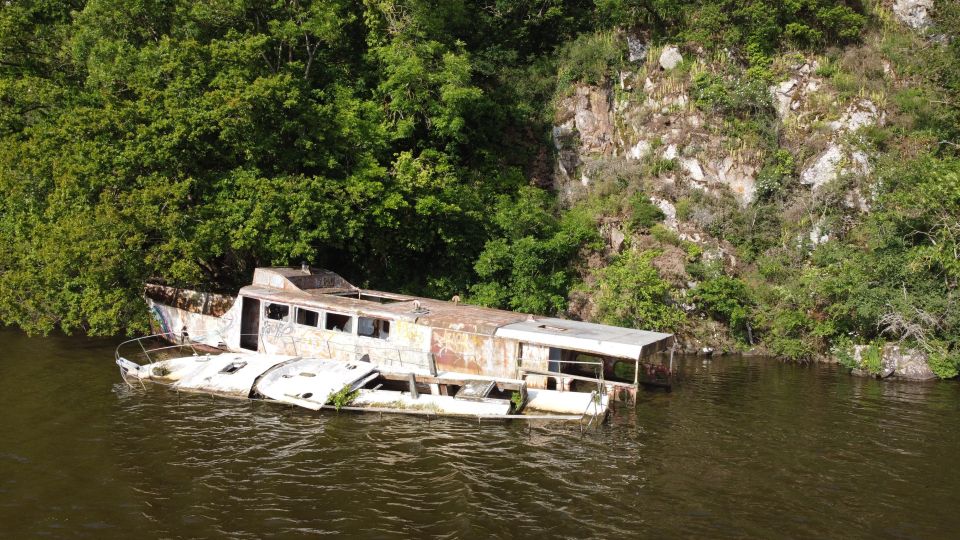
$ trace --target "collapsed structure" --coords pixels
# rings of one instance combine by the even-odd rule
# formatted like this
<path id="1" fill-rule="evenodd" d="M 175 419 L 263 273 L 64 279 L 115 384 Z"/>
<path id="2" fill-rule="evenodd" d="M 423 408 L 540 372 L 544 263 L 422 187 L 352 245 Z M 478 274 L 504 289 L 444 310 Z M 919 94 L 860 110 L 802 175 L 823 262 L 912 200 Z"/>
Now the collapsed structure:
<path id="1" fill-rule="evenodd" d="M 512 397 L 512 413 L 525 408 L 561 413 L 583 412 L 586 395 L 595 395 L 605 412 L 609 397 L 633 394 L 643 383 L 670 384 L 671 366 L 654 361 L 654 355 L 672 348 L 673 335 L 527 314 L 358 288 L 332 271 L 304 267 L 257 268 L 251 285 L 243 287 L 235 299 L 219 295 L 182 290 L 160 285 L 149 285 L 145 293 L 161 334 L 181 342 L 190 342 L 243 355 L 257 354 L 286 358 L 276 364 L 307 358 L 330 361 L 368 364 L 377 375 L 358 387 L 360 403 L 368 390 L 389 388 L 391 384 L 419 396 L 439 396 L 475 400 Z"/>

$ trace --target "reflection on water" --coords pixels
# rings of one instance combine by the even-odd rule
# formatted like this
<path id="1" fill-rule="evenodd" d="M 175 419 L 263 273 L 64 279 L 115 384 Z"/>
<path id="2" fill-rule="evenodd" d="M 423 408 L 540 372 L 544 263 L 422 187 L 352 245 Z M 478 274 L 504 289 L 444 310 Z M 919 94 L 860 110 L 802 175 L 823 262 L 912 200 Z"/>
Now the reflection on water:
<path id="1" fill-rule="evenodd" d="M 159 386 L 131 387 L 121 382 L 112 361 L 112 342 L 66 338 L 30 339 L 2 331 L 0 365 L 0 537 L 217 537 L 252 538 L 344 534 L 367 537 L 437 536 L 442 538 L 539 535 L 612 538 L 643 536 L 940 538 L 960 533 L 960 477 L 955 471 L 959 447 L 960 391 L 955 383 L 912 384 L 856 379 L 823 366 L 787 365 L 763 358 L 681 359 L 685 380 L 677 390 L 642 393 L 638 407 L 620 407 L 606 425 L 582 438 L 576 424 L 492 424 L 453 419 L 318 413 L 271 404 L 175 393 Z"/>

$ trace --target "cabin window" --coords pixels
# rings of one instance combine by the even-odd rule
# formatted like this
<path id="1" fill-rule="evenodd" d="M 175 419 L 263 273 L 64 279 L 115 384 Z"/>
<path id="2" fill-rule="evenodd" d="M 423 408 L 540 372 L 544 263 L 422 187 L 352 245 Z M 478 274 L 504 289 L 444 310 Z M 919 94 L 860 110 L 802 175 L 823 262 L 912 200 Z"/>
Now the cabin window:
<path id="1" fill-rule="evenodd" d="M 317 311 L 298 307 L 296 313 L 296 322 L 301 325 L 315 327 L 319 327 L 320 313 Z"/>
<path id="2" fill-rule="evenodd" d="M 288 305 L 269 303 L 267 303 L 265 307 L 265 313 L 267 319 L 282 321 L 290 321 L 289 316 L 290 308 Z"/>
<path id="3" fill-rule="evenodd" d="M 390 331 L 390 321 L 388 320 L 361 316 L 358 319 L 358 335 L 368 337 L 382 339 L 388 339 Z"/>
<path id="4" fill-rule="evenodd" d="M 348 333 L 352 333 L 353 329 L 353 317 L 349 315 L 345 315 L 327 312 L 325 320 L 325 329 L 328 330 L 339 331 Z"/>

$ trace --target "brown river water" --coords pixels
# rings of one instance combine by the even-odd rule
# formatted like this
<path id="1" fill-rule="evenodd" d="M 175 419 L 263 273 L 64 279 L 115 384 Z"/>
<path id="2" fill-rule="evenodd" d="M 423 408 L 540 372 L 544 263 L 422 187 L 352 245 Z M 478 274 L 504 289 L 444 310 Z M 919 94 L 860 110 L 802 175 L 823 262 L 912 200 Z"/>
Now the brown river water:
<path id="1" fill-rule="evenodd" d="M 960 526 L 960 385 L 954 382 L 917 384 L 857 379 L 828 366 L 793 365 L 762 358 L 680 359 L 684 380 L 672 392 L 644 391 L 636 407 L 619 407 L 607 423 L 582 437 L 576 424 L 478 423 L 470 420 L 309 412 L 281 405 L 175 393 L 163 387 L 132 388 L 122 382 L 112 361 L 115 341 L 74 338 L 27 338 L 14 331 L 0 332 L 0 538 L 290 538 L 332 535 L 371 538 L 437 537 L 442 538 L 526 537 L 625 538 L 647 537 L 776 538 L 959 538 Z"/>

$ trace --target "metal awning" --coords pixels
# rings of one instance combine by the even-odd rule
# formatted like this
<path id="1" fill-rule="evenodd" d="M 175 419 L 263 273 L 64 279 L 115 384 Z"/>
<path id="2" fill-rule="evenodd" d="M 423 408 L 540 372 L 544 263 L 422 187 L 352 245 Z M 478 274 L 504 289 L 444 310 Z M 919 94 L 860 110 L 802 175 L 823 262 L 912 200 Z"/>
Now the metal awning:
<path id="1" fill-rule="evenodd" d="M 663 350 L 673 344 L 673 334 L 647 331 L 576 321 L 552 318 L 537 318 L 503 326 L 497 329 L 495 335 L 528 343 L 607 356 L 635 360 L 641 356 Z"/>

